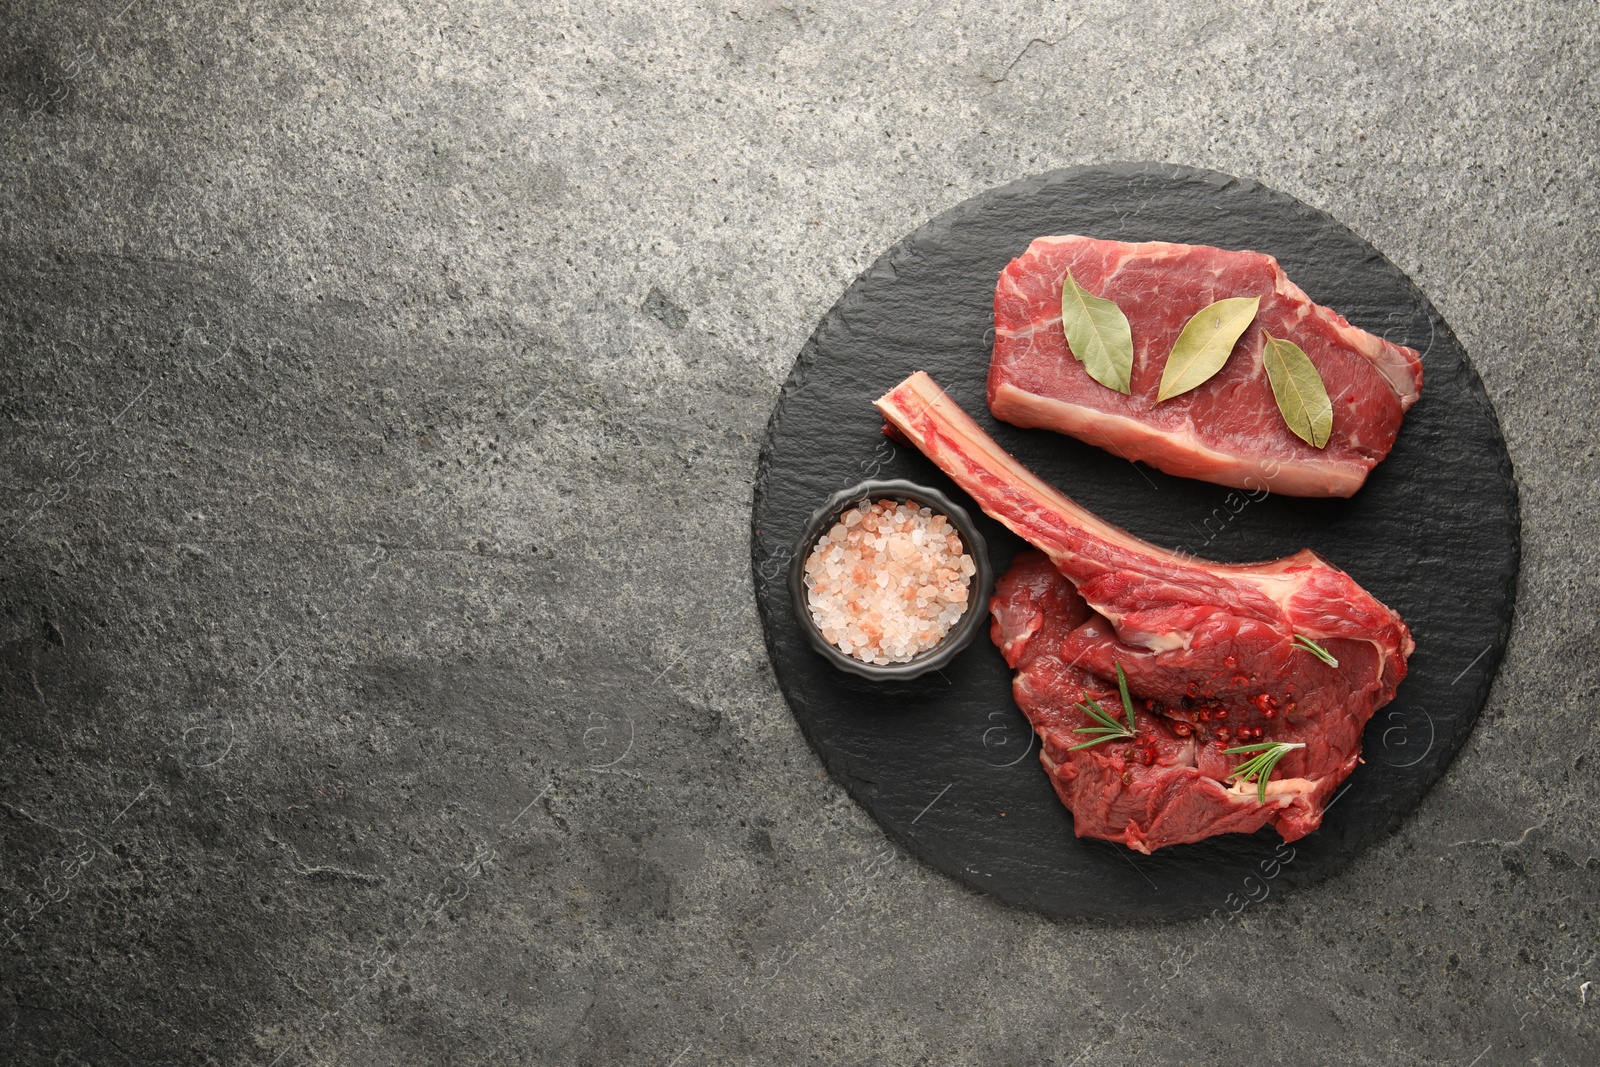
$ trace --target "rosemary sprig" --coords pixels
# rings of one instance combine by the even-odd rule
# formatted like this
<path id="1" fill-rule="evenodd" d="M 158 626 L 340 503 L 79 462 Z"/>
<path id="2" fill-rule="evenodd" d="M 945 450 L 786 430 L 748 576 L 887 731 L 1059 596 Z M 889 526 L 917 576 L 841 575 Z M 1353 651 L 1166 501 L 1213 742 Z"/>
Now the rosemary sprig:
<path id="1" fill-rule="evenodd" d="M 1117 664 L 1118 687 L 1127 723 L 1117 720 L 1097 701 L 1091 698 L 1077 705 L 1077 709 L 1091 717 L 1099 725 L 1076 728 L 1074 732 L 1101 735 L 1089 741 L 1070 747 L 1069 751 L 1091 747 L 1110 740 L 1131 739 L 1136 736 L 1136 725 L 1134 707 L 1128 690 L 1124 670 Z"/>
<path id="2" fill-rule="evenodd" d="M 1136 733 L 1135 710 L 1129 692 L 1124 672 L 1119 663 L 1114 663 L 1117 675 L 1120 698 L 1122 702 L 1127 721 L 1127 725 L 1130 737 Z"/>
<path id="3" fill-rule="evenodd" d="M 1302 635 L 1295 634 L 1293 640 L 1297 646 L 1308 651 L 1327 664 L 1335 668 L 1339 667 L 1339 661 L 1325 649 L 1316 642 Z"/>
<path id="4" fill-rule="evenodd" d="M 1304 743 L 1264 742 L 1222 749 L 1223 754 L 1240 754 L 1257 753 L 1253 757 L 1236 767 L 1229 775 L 1230 780 L 1256 781 L 1258 785 L 1258 801 L 1265 803 L 1267 782 L 1277 763 L 1290 751 L 1306 747 Z"/>

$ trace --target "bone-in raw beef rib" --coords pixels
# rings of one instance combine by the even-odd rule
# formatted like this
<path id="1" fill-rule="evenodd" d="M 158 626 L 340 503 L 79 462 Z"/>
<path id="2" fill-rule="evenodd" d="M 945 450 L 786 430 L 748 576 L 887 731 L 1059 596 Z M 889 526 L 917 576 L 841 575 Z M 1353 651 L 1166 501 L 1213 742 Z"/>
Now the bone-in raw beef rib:
<path id="1" fill-rule="evenodd" d="M 1336 312 L 1315 303 L 1287 278 L 1273 257 L 1259 253 L 1159 242 L 1133 244 L 1074 236 L 1039 238 L 1001 273 L 994 298 L 995 337 L 987 397 L 994 416 L 1019 426 L 1053 429 L 1176 475 L 1297 496 L 1351 496 L 1394 444 L 1404 414 L 1418 398 L 1423 376 L 1418 353 L 1352 326 Z M 1062 280 L 1069 269 L 1074 279 L 1092 294 L 1114 301 L 1129 319 L 1135 353 L 1129 396 L 1097 383 L 1072 355 L 1061 326 Z M 1155 403 L 1167 356 L 1188 319 L 1213 302 L 1230 297 L 1261 297 L 1260 309 L 1217 375 L 1188 393 Z M 1263 331 L 1294 341 L 1317 367 L 1333 406 L 1332 433 L 1325 447 L 1318 450 L 1291 433 L 1278 409 L 1262 363 Z"/>
<path id="2" fill-rule="evenodd" d="M 1414 645 L 1404 621 L 1344 573 L 1307 549 L 1268 564 L 1229 565 L 1186 558 L 1151 545 L 1093 515 L 1030 473 L 1005 452 L 924 373 L 916 373 L 876 402 L 889 422 L 949 475 L 989 514 L 1042 551 L 1023 553 L 999 583 L 992 604 L 994 640 L 1015 672 L 1014 697 L 1042 739 L 1042 761 L 1061 799 L 1073 813 L 1076 834 L 1120 842 L 1141 852 L 1228 832 L 1252 832 L 1271 822 L 1288 842 L 1317 829 L 1329 797 L 1358 762 L 1362 730 L 1372 713 L 1393 697 Z M 1078 705 L 1091 698 L 1120 720 L 1123 714 L 1115 676 L 1121 665 L 1136 708 L 1136 737 L 1073 750 L 1094 735 L 1079 732 L 1097 725 Z M 1223 748 L 1273 741 L 1301 744 L 1278 762 L 1260 801 L 1256 783 L 1229 780 L 1248 755 L 1224 755 Z M 1338 660 L 1336 669 L 1294 641 L 1297 634 L 1312 640 Z"/>

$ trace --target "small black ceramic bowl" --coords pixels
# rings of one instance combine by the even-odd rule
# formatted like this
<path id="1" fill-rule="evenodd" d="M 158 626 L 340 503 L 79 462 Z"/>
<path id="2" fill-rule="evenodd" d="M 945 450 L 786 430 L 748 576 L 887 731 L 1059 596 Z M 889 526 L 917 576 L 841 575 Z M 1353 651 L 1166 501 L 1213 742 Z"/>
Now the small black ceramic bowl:
<path id="1" fill-rule="evenodd" d="M 795 545 L 788 569 L 788 585 L 796 614 L 806 638 L 818 653 L 841 670 L 872 680 L 907 680 L 944 666 L 969 645 L 986 624 L 993 580 L 986 544 L 967 511 L 939 491 L 904 480 L 869 480 L 834 494 L 811 515 Z M 822 533 L 831 528 L 845 512 L 857 506 L 863 498 L 913 501 L 947 517 L 959 533 L 967 553 L 972 556 L 977 570 L 970 580 L 968 608 L 940 643 L 902 664 L 869 664 L 847 654 L 827 640 L 811 617 L 808 594 L 804 582 L 804 564 Z"/>

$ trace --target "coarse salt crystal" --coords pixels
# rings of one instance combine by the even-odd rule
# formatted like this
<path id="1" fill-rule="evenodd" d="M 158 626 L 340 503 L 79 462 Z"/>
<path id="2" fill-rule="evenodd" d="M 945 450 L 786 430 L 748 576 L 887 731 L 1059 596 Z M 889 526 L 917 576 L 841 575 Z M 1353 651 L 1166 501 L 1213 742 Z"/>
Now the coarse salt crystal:
<path id="1" fill-rule="evenodd" d="M 845 513 L 817 543 L 804 565 L 809 610 L 825 638 L 846 653 L 868 663 L 903 663 L 938 644 L 965 612 L 976 566 L 947 517 L 922 507 L 887 500 L 865 501 Z"/>

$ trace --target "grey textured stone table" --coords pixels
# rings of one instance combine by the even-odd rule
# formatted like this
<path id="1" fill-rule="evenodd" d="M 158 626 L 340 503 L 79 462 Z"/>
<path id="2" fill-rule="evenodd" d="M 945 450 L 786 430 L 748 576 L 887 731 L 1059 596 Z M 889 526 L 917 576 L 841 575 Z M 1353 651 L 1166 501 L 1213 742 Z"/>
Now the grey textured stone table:
<path id="1" fill-rule="evenodd" d="M 1161 14 L 1133 4 L 685 4 L 69 3 L 35 0 L 0 12 L 0 607 L 0 1062 L 26 1064 L 1121 1064 L 1125 1063 L 1588 1064 L 1600 1057 L 1600 848 L 1594 831 L 1600 478 L 1594 435 L 1600 36 L 1592 3 L 1481 9 L 1448 3 L 1189 5 Z M 1489 706 L 1454 768 L 1399 831 L 1328 883 L 1247 903 L 1233 924 L 1053 922 L 966 890 L 899 851 L 821 770 L 774 686 L 752 601 L 747 531 L 755 452 L 780 381 L 818 319 L 870 259 L 921 222 L 984 188 L 1061 165 L 1150 158 L 1250 176 L 1336 215 L 1410 273 L 1460 335 L 1498 409 L 1522 490 L 1524 553 L 1518 622 Z"/>

